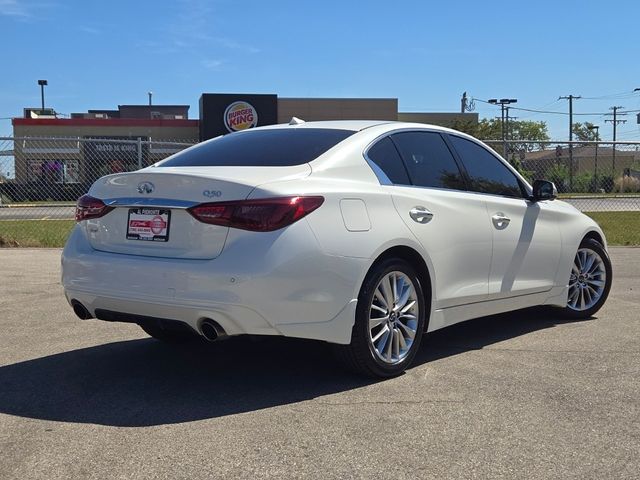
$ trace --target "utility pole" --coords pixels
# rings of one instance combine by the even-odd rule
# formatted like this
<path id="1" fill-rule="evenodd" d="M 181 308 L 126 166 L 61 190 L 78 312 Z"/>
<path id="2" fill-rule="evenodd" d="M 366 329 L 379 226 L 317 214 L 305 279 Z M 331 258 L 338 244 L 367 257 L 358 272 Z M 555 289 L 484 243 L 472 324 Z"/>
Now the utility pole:
<path id="1" fill-rule="evenodd" d="M 519 117 L 510 116 L 509 112 L 510 108 L 510 107 L 506 106 L 505 109 L 505 127 L 506 135 L 505 133 L 506 140 L 512 140 L 512 134 L 511 129 L 510 120 L 515 120 Z M 509 160 L 508 157 L 507 160 Z"/>
<path id="2" fill-rule="evenodd" d="M 626 123 L 627 120 L 616 119 L 618 115 L 627 115 L 624 113 L 618 114 L 618 110 L 625 107 L 619 106 L 614 106 L 609 108 L 614 112 L 607 115 L 613 115 L 613 120 L 606 119 L 604 123 L 612 123 L 613 127 L 613 139 L 612 164 L 612 171 L 614 177 L 615 175 L 616 148 L 616 139 L 617 125 L 621 123 Z"/>
<path id="3" fill-rule="evenodd" d="M 570 173 L 569 186 L 570 190 L 572 189 L 573 181 L 573 144 L 571 143 L 573 140 L 573 100 L 583 98 L 580 96 L 569 95 L 567 96 L 560 96 L 557 100 L 565 99 L 569 101 L 569 159 L 569 175 Z"/>
<path id="4" fill-rule="evenodd" d="M 461 100 L 461 113 L 465 113 L 465 112 L 467 108 L 467 91 L 463 92 Z"/>
<path id="5" fill-rule="evenodd" d="M 504 98 L 499 100 L 497 99 L 489 99 L 488 103 L 501 106 L 501 134 L 503 145 L 503 157 L 507 160 L 507 150 L 505 124 L 505 106 L 513 103 L 517 103 L 517 99 L 512 99 Z"/>

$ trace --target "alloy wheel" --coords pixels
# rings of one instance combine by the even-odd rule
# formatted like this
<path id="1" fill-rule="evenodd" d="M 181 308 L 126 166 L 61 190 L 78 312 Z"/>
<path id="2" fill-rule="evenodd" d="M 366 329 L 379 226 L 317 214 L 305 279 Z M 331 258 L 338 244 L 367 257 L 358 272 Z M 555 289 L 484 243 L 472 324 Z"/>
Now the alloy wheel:
<path id="1" fill-rule="evenodd" d="M 604 293 L 607 280 L 605 264 L 601 256 L 593 250 L 589 248 L 580 248 L 577 252 L 575 257 L 569 282 L 568 307 L 575 311 L 584 311 L 589 309 L 595 305 L 600 299 Z"/>
<path id="2" fill-rule="evenodd" d="M 375 355 L 384 362 L 391 365 L 401 362 L 409 353 L 414 342 L 418 326 L 419 310 L 419 304 L 414 284 L 406 274 L 398 271 L 393 271 L 386 274 L 379 282 L 374 291 L 369 310 L 369 341 Z"/>

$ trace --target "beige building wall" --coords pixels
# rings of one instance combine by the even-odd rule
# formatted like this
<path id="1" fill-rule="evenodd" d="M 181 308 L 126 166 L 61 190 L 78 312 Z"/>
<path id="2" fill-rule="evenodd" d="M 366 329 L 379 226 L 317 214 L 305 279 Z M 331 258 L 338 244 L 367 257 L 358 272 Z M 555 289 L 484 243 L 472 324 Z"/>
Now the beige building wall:
<path id="1" fill-rule="evenodd" d="M 296 98 L 278 98 L 278 123 L 288 123 L 294 116 L 306 121 L 341 120 L 397 120 L 398 102 L 396 98 L 382 99 L 364 99 Z"/>

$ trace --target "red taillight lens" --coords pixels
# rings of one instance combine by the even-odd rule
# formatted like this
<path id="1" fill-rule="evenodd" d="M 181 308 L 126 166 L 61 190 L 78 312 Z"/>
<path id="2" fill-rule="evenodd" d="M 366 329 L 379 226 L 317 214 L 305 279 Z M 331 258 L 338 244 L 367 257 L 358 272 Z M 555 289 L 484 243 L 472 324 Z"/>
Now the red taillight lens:
<path id="1" fill-rule="evenodd" d="M 293 223 L 307 215 L 322 205 L 324 198 L 320 196 L 297 196 L 288 197 L 230 202 L 206 203 L 188 209 L 189 213 L 198 220 L 205 223 L 247 230 L 264 232 L 277 230 Z"/>
<path id="2" fill-rule="evenodd" d="M 102 217 L 115 208 L 108 206 L 101 200 L 86 194 L 78 199 L 76 209 L 75 217 L 76 221 L 80 221 L 90 219 Z"/>

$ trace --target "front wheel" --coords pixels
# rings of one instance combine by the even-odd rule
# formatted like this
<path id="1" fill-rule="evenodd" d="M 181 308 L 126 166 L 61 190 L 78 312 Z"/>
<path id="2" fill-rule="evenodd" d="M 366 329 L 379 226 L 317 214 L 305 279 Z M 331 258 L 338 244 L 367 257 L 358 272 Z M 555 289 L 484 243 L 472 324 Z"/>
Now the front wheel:
<path id="1" fill-rule="evenodd" d="M 374 266 L 366 277 L 359 294 L 351 343 L 345 346 L 337 346 L 338 354 L 351 369 L 369 376 L 382 377 L 390 377 L 402 373 L 412 362 L 418 350 L 424 329 L 426 314 L 425 300 L 419 277 L 406 261 L 399 259 L 388 259 Z"/>
<path id="2" fill-rule="evenodd" d="M 569 288 L 567 306 L 563 309 L 566 317 L 578 319 L 590 317 L 602 307 L 608 297 L 612 280 L 612 269 L 609 257 L 603 246 L 594 239 L 585 239 L 580 245 L 574 259 L 569 280 Z"/>

